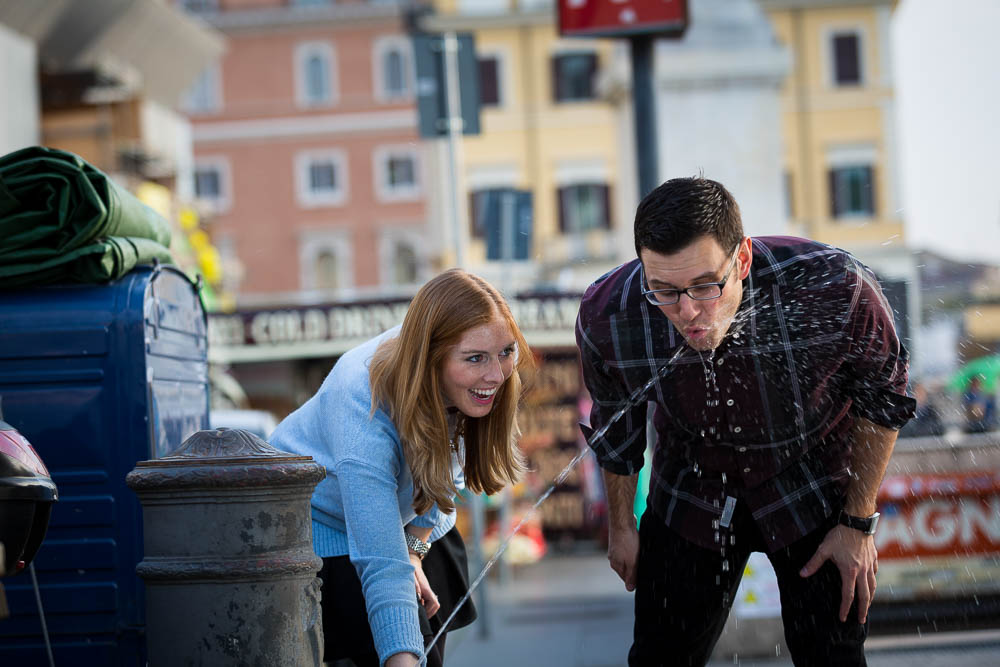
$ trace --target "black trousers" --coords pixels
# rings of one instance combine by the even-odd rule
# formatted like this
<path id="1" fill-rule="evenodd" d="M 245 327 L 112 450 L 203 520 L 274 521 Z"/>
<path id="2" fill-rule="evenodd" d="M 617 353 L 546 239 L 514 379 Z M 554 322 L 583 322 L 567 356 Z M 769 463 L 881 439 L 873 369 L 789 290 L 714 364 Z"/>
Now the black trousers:
<path id="1" fill-rule="evenodd" d="M 324 662 L 338 666 L 379 667 L 379 661 L 369 623 L 360 580 L 348 556 L 323 557 L 323 566 L 318 576 L 323 581 L 321 606 L 323 617 L 324 647 Z M 464 543 L 457 529 L 453 528 L 433 545 L 422 563 L 422 568 L 441 605 L 440 610 L 429 620 L 422 606 L 418 606 L 418 616 L 426 647 L 468 589 L 469 582 L 467 559 Z M 452 622 L 427 654 L 427 667 L 442 667 L 447 632 L 466 626 L 477 618 L 471 597 L 456 614 Z"/>
<path id="2" fill-rule="evenodd" d="M 629 654 L 629 667 L 676 666 L 705 666 L 724 627 L 751 551 L 765 551 L 764 544 L 744 503 L 738 504 L 730 531 L 722 531 L 723 549 L 704 549 L 687 541 L 668 528 L 660 517 L 648 509 L 642 518 L 635 601 L 634 643 Z M 864 645 L 869 625 L 858 623 L 856 601 L 845 623 L 838 621 L 841 601 L 841 577 L 835 565 L 828 560 L 812 577 L 801 578 L 799 572 L 837 521 L 835 514 L 827 524 L 769 557 L 777 576 L 786 642 L 796 667 L 865 667 Z"/>

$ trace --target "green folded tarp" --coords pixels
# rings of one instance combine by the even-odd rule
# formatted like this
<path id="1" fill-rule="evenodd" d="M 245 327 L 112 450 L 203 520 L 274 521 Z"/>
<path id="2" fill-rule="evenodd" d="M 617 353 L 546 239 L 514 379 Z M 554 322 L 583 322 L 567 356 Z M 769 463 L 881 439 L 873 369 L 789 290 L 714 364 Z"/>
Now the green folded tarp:
<path id="1" fill-rule="evenodd" d="M 100 283 L 121 277 L 140 264 L 152 264 L 154 260 L 164 263 L 173 263 L 168 249 L 155 241 L 137 237 L 110 237 L 77 249 L 68 254 L 39 263 L 15 264 L 0 263 L 0 287 L 13 288 L 60 283 Z"/>
<path id="2" fill-rule="evenodd" d="M 155 259 L 169 263 L 170 228 L 166 220 L 102 172 L 72 153 L 40 147 L 31 147 L 0 157 L 0 287 L 19 287 L 57 282 L 103 282 L 123 276 L 138 263 L 146 263 Z"/>

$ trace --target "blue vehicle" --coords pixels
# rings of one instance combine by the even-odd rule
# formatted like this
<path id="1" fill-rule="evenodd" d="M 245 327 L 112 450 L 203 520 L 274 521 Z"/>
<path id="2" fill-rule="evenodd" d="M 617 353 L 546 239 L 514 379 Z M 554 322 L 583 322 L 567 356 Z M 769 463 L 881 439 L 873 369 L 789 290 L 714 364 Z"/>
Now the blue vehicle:
<path id="1" fill-rule="evenodd" d="M 0 399 L 5 420 L 27 438 L 44 461 L 60 494 L 53 508 L 48 533 L 34 560 L 44 613 L 56 665 L 146 665 L 144 586 L 134 570 L 143 557 L 142 512 L 137 497 L 126 487 L 125 478 L 138 461 L 162 457 L 196 431 L 209 428 L 209 396 L 206 316 L 193 283 L 176 268 L 158 266 L 140 267 L 111 284 L 46 287 L 0 293 Z M 4 578 L 12 617 L 0 622 L 0 665 L 47 664 L 41 622 L 29 576 Z"/>

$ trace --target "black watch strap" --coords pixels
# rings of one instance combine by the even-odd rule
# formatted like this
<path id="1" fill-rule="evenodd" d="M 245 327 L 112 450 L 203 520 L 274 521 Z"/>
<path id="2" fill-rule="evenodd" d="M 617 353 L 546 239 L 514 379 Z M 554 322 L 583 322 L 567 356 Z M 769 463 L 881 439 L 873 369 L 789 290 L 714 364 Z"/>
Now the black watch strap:
<path id="1" fill-rule="evenodd" d="M 880 515 L 877 511 L 872 515 L 868 517 L 859 517 L 851 515 L 842 510 L 839 517 L 839 524 L 853 528 L 862 532 L 867 535 L 874 535 Z"/>

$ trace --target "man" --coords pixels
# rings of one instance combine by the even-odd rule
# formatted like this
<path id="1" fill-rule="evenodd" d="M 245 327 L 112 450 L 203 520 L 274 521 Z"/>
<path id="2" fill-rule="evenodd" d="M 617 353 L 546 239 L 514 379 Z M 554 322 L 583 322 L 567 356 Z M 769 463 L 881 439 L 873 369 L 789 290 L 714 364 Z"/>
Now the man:
<path id="1" fill-rule="evenodd" d="M 872 272 L 846 252 L 808 240 L 785 237 L 745 238 L 737 204 L 722 184 L 703 178 L 670 179 L 640 202 L 634 223 L 637 258 L 606 274 L 587 289 L 581 304 L 576 333 L 593 408 L 585 432 L 603 470 L 610 508 L 609 561 L 629 590 L 636 590 L 634 642 L 629 655 L 629 665 L 705 665 L 721 633 L 750 551 L 765 551 L 777 572 L 787 644 L 796 665 L 863 665 L 868 612 L 875 586 L 877 558 L 872 535 L 877 520 L 875 498 L 899 428 L 912 416 L 914 401 L 906 396 L 907 354 L 895 334 L 891 311 Z M 656 434 L 647 510 L 637 531 L 632 511 L 638 470 L 643 466 L 648 404 Z M 626 399 L 649 383 L 648 392 L 615 420 Z"/>

